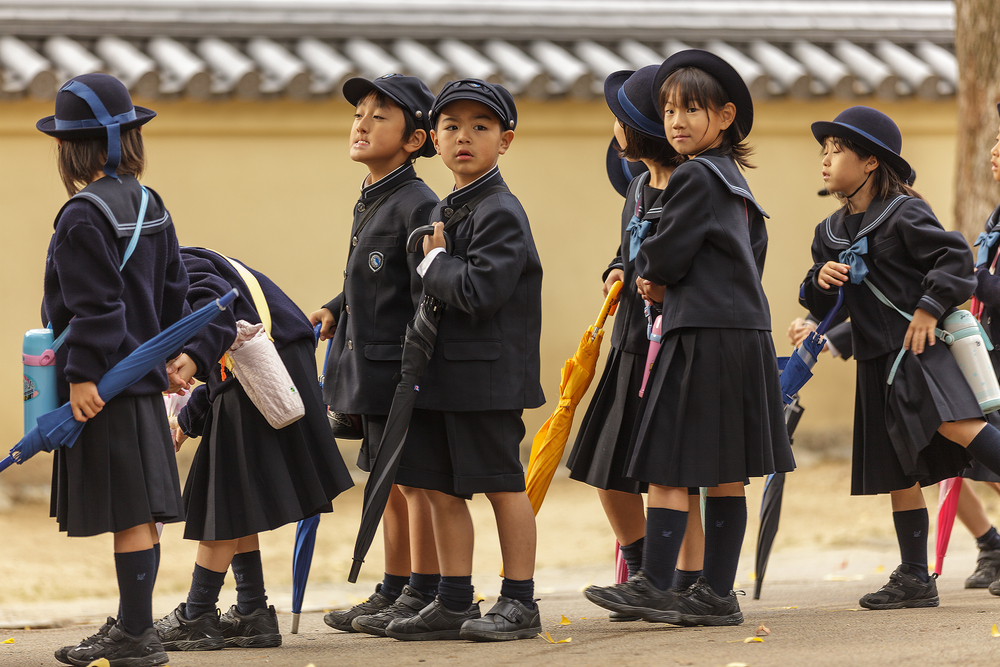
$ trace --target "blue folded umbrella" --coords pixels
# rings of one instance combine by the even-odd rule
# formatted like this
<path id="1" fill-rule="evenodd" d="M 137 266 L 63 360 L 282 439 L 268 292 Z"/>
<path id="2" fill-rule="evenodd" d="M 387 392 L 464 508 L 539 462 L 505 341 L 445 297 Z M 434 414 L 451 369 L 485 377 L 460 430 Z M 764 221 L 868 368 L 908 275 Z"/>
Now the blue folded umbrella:
<path id="1" fill-rule="evenodd" d="M 144 377 L 150 370 L 166 362 L 167 357 L 179 349 L 206 325 L 220 312 L 233 302 L 238 295 L 238 291 L 234 289 L 229 293 L 183 318 L 141 345 L 107 372 L 97 384 L 98 393 L 106 403 L 126 388 Z M 69 402 L 37 419 L 35 428 L 29 431 L 10 451 L 10 455 L 0 461 L 0 473 L 14 463 L 22 464 L 40 451 L 50 452 L 59 447 L 73 447 L 86 422 L 76 422 Z"/>
<path id="2" fill-rule="evenodd" d="M 831 324 L 833 319 L 843 302 L 843 287 L 839 290 L 836 303 L 820 323 L 815 331 L 810 333 L 797 350 L 789 357 L 778 358 L 778 364 L 781 371 L 780 379 L 783 403 L 789 404 L 793 402 L 795 394 L 801 389 L 812 376 L 811 368 L 815 365 L 816 361 L 826 342 L 823 336 Z"/>
<path id="3" fill-rule="evenodd" d="M 303 604 L 304 596 L 314 550 L 317 530 L 321 515 L 317 514 L 299 522 L 297 527 L 293 555 L 292 612 L 291 634 L 298 634 L 299 620 Z"/>

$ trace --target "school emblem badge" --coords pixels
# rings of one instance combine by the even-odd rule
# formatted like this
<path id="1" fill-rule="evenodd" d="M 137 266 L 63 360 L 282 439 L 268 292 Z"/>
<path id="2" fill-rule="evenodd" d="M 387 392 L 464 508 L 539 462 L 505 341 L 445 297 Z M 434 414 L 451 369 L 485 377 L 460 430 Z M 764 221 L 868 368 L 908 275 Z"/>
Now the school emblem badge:
<path id="1" fill-rule="evenodd" d="M 372 272 L 377 272 L 383 267 L 384 261 L 384 254 L 378 251 L 374 251 L 370 253 L 368 261 L 369 266 Z"/>

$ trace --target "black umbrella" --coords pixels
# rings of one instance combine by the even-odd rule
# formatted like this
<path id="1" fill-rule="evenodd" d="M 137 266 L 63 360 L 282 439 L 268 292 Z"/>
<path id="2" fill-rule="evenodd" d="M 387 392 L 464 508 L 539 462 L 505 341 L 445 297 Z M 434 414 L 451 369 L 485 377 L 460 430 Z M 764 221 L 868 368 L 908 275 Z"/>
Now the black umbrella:
<path id="1" fill-rule="evenodd" d="M 777 472 L 769 475 L 766 481 L 761 505 L 758 541 L 756 549 L 754 599 L 759 599 L 762 585 L 770 553 L 778 528 L 780 516 L 785 478 L 785 473 Z M 797 394 L 791 403 L 785 406 L 785 415 L 786 427 L 790 441 L 804 409 L 799 403 Z"/>
<path id="2" fill-rule="evenodd" d="M 424 294 L 413 320 L 407 324 L 401 360 L 401 378 L 395 391 L 384 431 L 364 491 L 364 500 L 361 523 L 357 537 L 349 581 L 355 583 L 384 511 L 399 464 L 418 389 L 417 383 L 424 372 L 433 353 L 439 323 L 445 306 L 441 300 Z"/>

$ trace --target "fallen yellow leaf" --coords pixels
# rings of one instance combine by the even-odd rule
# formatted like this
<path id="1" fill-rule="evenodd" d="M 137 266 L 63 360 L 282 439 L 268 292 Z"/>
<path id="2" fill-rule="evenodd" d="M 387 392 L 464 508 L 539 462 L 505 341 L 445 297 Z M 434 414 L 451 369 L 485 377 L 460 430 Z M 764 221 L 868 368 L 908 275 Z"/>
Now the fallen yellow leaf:
<path id="1" fill-rule="evenodd" d="M 880 565 L 875 569 L 876 573 L 879 573 L 884 572 L 885 568 L 884 565 Z"/>
<path id="2" fill-rule="evenodd" d="M 563 626 L 571 624 L 571 621 L 564 615 L 562 615 L 560 620 L 559 625 Z"/>
<path id="3" fill-rule="evenodd" d="M 539 636 L 546 640 L 548 643 L 553 644 L 570 643 L 572 638 L 567 638 L 559 640 L 554 640 L 551 636 L 549 632 L 545 631 L 539 634 Z"/>
<path id="4" fill-rule="evenodd" d="M 993 624 L 992 628 L 991 629 L 991 636 L 994 637 L 1000 637 L 1000 630 L 998 630 L 997 624 Z"/>
<path id="5" fill-rule="evenodd" d="M 7 644 L 11 644 L 15 643 L 15 642 L 14 638 L 10 638 L 8 639 L 3 641 L 2 643 Z"/>
<path id="6" fill-rule="evenodd" d="M 771 634 L 770 629 L 765 626 L 761 623 L 757 629 L 755 633 L 759 636 L 766 636 Z"/>
<path id="7" fill-rule="evenodd" d="M 743 640 L 743 643 L 763 643 L 764 641 L 762 638 L 758 637 L 748 637 Z"/>
<path id="8" fill-rule="evenodd" d="M 754 571 L 748 573 L 748 577 L 750 581 L 755 581 L 757 577 L 756 572 L 752 572 Z"/>
<path id="9" fill-rule="evenodd" d="M 105 658 L 100 658 L 89 663 L 88 667 L 110 667 L 109 661 Z"/>

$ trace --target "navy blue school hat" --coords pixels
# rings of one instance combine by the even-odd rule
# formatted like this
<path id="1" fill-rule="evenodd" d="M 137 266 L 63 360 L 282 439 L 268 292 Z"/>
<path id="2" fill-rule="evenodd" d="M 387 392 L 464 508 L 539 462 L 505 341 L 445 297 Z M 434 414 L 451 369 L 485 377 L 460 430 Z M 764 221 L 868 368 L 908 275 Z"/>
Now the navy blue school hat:
<path id="1" fill-rule="evenodd" d="M 117 179 L 116 171 L 120 161 L 120 133 L 141 126 L 157 115 L 153 110 L 133 105 L 128 91 L 124 84 L 113 76 L 101 73 L 91 73 L 75 77 L 64 84 L 57 93 L 55 100 L 55 114 L 41 119 L 35 124 L 38 130 L 56 138 L 69 139 L 108 137 L 108 157 L 103 170 L 107 175 Z"/>
<path id="2" fill-rule="evenodd" d="M 814 122 L 811 126 L 812 133 L 821 145 L 826 137 L 837 137 L 851 141 L 871 151 L 879 160 L 884 162 L 898 174 L 903 181 L 908 181 L 912 170 L 910 166 L 900 155 L 902 143 L 901 133 L 892 119 L 878 110 L 864 106 L 854 106 L 843 111 L 831 122 L 824 121 Z"/>
<path id="3" fill-rule="evenodd" d="M 468 78 L 449 82 L 443 88 L 434 101 L 431 116 L 431 125 L 436 125 L 437 118 L 444 106 L 451 102 L 459 100 L 470 100 L 482 103 L 489 107 L 497 114 L 504 130 L 515 130 L 517 122 L 517 112 L 513 97 L 504 87 L 498 84 L 492 84 L 479 79 Z"/>
<path id="4" fill-rule="evenodd" d="M 418 78 L 399 74 L 388 74 L 373 80 L 357 77 L 347 80 L 342 89 L 345 97 L 349 103 L 356 106 L 366 95 L 373 91 L 378 91 L 386 95 L 404 111 L 413 117 L 417 128 L 425 131 L 427 138 L 419 153 L 422 157 L 430 157 L 437 154 L 430 139 L 430 110 L 434 100 L 434 95 L 426 85 Z"/>
<path id="5" fill-rule="evenodd" d="M 720 84 L 736 108 L 735 124 L 738 131 L 740 141 L 750 133 L 753 123 L 753 103 L 751 94 L 744 80 L 728 62 L 711 52 L 699 49 L 688 49 L 673 54 L 660 65 L 655 75 L 650 92 L 658 117 L 662 118 L 662 109 L 659 104 L 659 92 L 665 80 L 675 71 L 690 67 L 699 69 L 713 76 Z"/>
<path id="6" fill-rule="evenodd" d="M 658 69 L 658 65 L 649 65 L 636 71 L 628 70 L 617 71 L 607 77 L 604 84 L 605 99 L 611 111 L 619 121 L 646 136 L 665 141 L 666 137 L 662 118 L 648 93 L 653 84 L 653 80 Z"/>
<path id="7" fill-rule="evenodd" d="M 606 166 L 609 179 L 616 191 L 623 197 L 627 196 L 628 187 L 633 179 L 648 170 L 645 164 L 640 161 L 633 162 L 619 156 L 620 147 L 616 138 L 613 137 L 609 145 L 606 156 Z"/>

